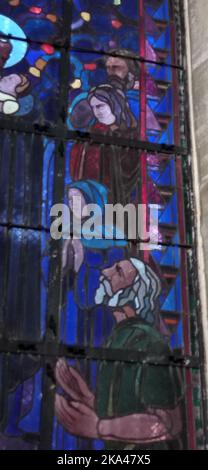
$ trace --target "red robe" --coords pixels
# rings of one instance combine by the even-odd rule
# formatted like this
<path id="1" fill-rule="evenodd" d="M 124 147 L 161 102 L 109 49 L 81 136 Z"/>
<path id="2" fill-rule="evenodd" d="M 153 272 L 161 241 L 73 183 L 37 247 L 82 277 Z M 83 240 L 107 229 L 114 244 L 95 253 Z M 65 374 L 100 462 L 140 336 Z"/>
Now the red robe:
<path id="1" fill-rule="evenodd" d="M 110 191 L 110 202 L 119 203 L 125 203 L 129 202 L 131 193 L 139 183 L 140 163 L 139 151 L 135 149 L 108 145 L 86 143 L 85 144 L 81 143 L 76 143 L 71 151 L 70 168 L 70 172 L 71 176 L 74 181 L 82 180 L 93 179 L 100 183 L 104 184 Z M 109 127 L 99 123 L 93 127 L 92 131 L 99 131 L 106 135 L 109 131 Z"/>

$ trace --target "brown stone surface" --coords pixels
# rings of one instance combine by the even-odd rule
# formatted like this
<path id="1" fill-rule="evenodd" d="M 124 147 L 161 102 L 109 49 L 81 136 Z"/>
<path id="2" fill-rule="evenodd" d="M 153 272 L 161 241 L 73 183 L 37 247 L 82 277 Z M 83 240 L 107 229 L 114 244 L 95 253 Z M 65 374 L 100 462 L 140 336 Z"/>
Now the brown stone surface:
<path id="1" fill-rule="evenodd" d="M 199 170 L 199 175 L 200 195 L 195 196 L 200 196 L 201 210 L 201 231 L 203 239 L 205 264 L 206 278 L 208 287 L 208 0 L 188 0 L 190 30 L 191 50 L 192 72 L 193 94 L 194 116 L 195 133 L 197 154 Z M 207 290 L 207 299 L 208 297 L 208 288 Z"/>

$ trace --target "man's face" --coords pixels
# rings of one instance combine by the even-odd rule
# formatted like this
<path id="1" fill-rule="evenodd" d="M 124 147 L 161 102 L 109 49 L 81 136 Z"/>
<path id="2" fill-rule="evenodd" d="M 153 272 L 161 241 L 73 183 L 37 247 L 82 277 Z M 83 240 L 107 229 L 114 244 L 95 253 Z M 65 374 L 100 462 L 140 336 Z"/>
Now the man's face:
<path id="1" fill-rule="evenodd" d="M 105 280 L 107 280 L 110 286 L 111 290 L 113 294 L 117 293 L 119 290 L 124 289 L 131 286 L 133 284 L 137 274 L 137 272 L 135 268 L 130 261 L 126 260 L 125 260 L 115 264 L 115 265 L 110 268 L 106 269 L 102 271 L 102 275 L 103 275 Z"/>
<path id="2" fill-rule="evenodd" d="M 3 69 L 4 66 L 9 58 L 10 55 L 12 50 L 12 47 L 10 43 L 5 41 L 0 40 L 0 70 Z"/>
<path id="3" fill-rule="evenodd" d="M 123 58 L 110 57 L 106 62 L 106 66 L 107 72 L 109 76 L 116 76 L 122 79 L 123 80 L 127 77 L 129 70 L 126 60 L 122 59 Z"/>

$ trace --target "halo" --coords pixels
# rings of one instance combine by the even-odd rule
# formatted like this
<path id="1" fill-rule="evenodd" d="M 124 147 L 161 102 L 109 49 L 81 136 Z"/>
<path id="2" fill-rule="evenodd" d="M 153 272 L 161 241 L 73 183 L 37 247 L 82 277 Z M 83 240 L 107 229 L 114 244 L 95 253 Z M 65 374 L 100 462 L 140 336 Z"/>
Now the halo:
<path id="1" fill-rule="evenodd" d="M 16 64 L 20 62 L 24 57 L 28 49 L 27 38 L 24 32 L 14 21 L 7 17 L 3 15 L 0 15 L 0 32 L 6 35 L 12 35 L 22 40 L 20 41 L 19 41 L 15 39 L 9 39 L 11 43 L 13 48 L 9 58 L 6 63 L 4 67 L 5 68 L 11 67 Z"/>

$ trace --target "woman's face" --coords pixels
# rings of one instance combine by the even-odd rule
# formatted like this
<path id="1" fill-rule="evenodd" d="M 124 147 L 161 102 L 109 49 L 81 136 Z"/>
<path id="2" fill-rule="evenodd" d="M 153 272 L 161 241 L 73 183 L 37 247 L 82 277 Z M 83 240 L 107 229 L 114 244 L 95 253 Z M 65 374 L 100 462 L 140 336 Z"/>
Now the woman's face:
<path id="1" fill-rule="evenodd" d="M 75 188 L 71 188 L 68 193 L 69 205 L 70 209 L 74 215 L 77 219 L 81 219 L 82 217 L 82 213 L 84 206 L 85 208 L 86 203 L 85 199 L 81 191 L 80 190 Z"/>
<path id="2" fill-rule="evenodd" d="M 105 124 L 110 126 L 111 125 L 115 123 L 116 119 L 116 118 L 112 112 L 111 108 L 110 107 L 107 103 L 103 102 L 95 97 L 93 97 L 90 102 L 90 105 L 92 109 L 95 116 L 100 123 Z"/>

